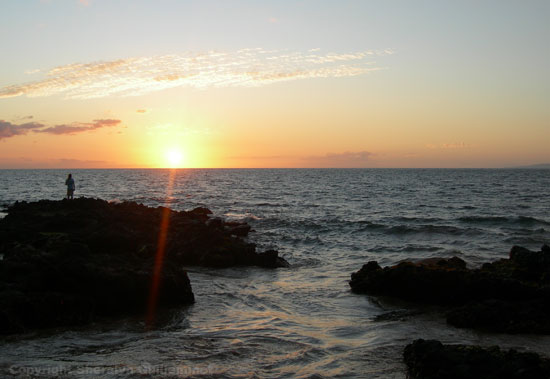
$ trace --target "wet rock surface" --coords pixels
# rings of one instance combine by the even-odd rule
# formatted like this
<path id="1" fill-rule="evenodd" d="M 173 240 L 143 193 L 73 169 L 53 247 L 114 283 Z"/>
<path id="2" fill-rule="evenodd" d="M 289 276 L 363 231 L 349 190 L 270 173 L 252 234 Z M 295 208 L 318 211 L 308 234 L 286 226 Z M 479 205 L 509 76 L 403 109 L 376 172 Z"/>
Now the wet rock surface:
<path id="1" fill-rule="evenodd" d="M 164 207 L 152 208 L 134 203 L 111 203 L 96 199 L 81 198 L 70 201 L 19 202 L 8 208 L 8 215 L 0 221 L 0 293 L 0 334 L 23 332 L 37 328 L 82 324 L 92 321 L 98 317 L 144 313 L 147 306 L 160 239 L 165 240 L 158 306 L 165 307 L 193 303 L 194 297 L 184 265 L 198 265 L 210 267 L 227 267 L 239 265 L 254 265 L 268 268 L 285 267 L 289 264 L 274 251 L 257 253 L 255 245 L 243 240 L 251 228 L 243 223 L 227 223 L 220 219 L 211 219 L 209 209 L 198 208 L 188 212 L 176 212 Z"/>
<path id="2" fill-rule="evenodd" d="M 540 252 L 533 252 L 521 247 L 512 247 L 509 258 L 486 264 L 477 269 L 467 269 L 464 261 L 456 257 L 448 259 L 440 258 L 416 262 L 402 262 L 394 266 L 382 268 L 374 261 L 369 262 L 351 276 L 350 286 L 354 292 L 395 297 L 411 301 L 448 307 L 447 322 L 455 326 L 483 329 L 489 331 L 509 333 L 529 333 L 550 334 L 550 322 L 546 316 L 550 310 L 550 248 L 544 244 Z"/>
<path id="3" fill-rule="evenodd" d="M 534 353 L 518 352 L 514 350 L 502 350 L 496 346 L 485 348 L 479 346 L 461 345 L 445 345 L 435 340 L 426 340 L 418 339 L 404 348 L 404 360 L 408 368 L 409 377 L 413 378 L 434 379 L 470 379 L 474 378 L 495 379 L 507 378 L 528 379 L 550 378 L 550 360 Z"/>

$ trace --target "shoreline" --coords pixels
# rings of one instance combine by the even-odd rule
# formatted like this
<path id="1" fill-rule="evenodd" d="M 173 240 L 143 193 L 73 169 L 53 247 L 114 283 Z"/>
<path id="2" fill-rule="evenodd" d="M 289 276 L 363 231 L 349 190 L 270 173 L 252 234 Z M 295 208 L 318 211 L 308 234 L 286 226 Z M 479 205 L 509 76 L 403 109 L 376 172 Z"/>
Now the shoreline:
<path id="1" fill-rule="evenodd" d="M 4 255 L 0 263 L 0 333 L 10 334 L 44 327 L 85 324 L 99 317 L 108 317 L 127 314 L 141 314 L 147 308 L 147 323 L 153 323 L 155 308 L 190 304 L 195 301 L 190 282 L 183 266 L 196 265 L 214 268 L 241 265 L 255 265 L 268 268 L 288 267 L 288 263 L 275 251 L 257 252 L 255 245 L 244 240 L 252 228 L 245 223 L 228 222 L 210 216 L 211 212 L 205 208 L 177 212 L 164 207 L 151 208 L 135 203 L 109 203 L 100 199 L 78 198 L 73 200 L 26 202 L 18 202 L 8 208 L 8 215 L 0 221 L 0 254 Z"/>

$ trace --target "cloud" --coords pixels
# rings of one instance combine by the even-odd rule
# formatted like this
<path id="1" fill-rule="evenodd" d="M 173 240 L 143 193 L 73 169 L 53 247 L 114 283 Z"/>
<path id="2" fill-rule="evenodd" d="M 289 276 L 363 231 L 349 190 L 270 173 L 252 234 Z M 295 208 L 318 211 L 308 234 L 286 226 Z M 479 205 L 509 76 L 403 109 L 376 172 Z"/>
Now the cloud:
<path id="1" fill-rule="evenodd" d="M 95 120 L 91 123 L 79 123 L 67 124 L 55 125 L 55 126 L 42 129 L 35 130 L 35 132 L 40 133 L 46 133 L 59 135 L 64 134 L 72 134 L 94 130 L 105 127 L 118 126 L 121 122 L 121 120 L 107 119 L 101 119 L 99 120 Z"/>
<path id="2" fill-rule="evenodd" d="M 374 154 L 368 151 L 360 151 L 356 152 L 330 153 L 322 156 L 312 156 L 304 158 L 308 167 L 349 168 L 357 168 L 366 167 L 368 161 Z"/>
<path id="3" fill-rule="evenodd" d="M 143 113 L 147 113 L 150 111 L 147 109 L 140 109 L 136 110 L 136 113 L 145 114 Z"/>
<path id="4" fill-rule="evenodd" d="M 373 50 L 345 53 L 329 53 L 323 54 L 317 49 L 301 52 L 295 52 L 283 50 L 266 50 L 257 48 L 226 52 L 211 51 L 204 53 L 188 53 L 148 57 L 138 57 L 105 62 L 75 63 L 57 67 L 45 72 L 45 77 L 41 80 L 20 84 L 16 84 L 0 88 L 0 98 L 23 96 L 33 97 L 59 95 L 63 95 L 67 98 L 85 99 L 112 96 L 135 96 L 169 88 L 182 87 L 202 88 L 217 87 L 255 87 L 283 81 L 317 78 L 352 77 L 384 69 L 367 60 L 375 56 L 385 56 L 393 54 L 393 50 Z"/>
<path id="5" fill-rule="evenodd" d="M 62 124 L 49 127 L 47 125 L 40 123 L 26 123 L 17 125 L 6 121 L 0 120 L 0 140 L 2 139 L 26 134 L 31 131 L 35 133 L 45 133 L 59 135 L 68 134 L 72 134 L 95 130 L 100 128 L 107 127 L 118 126 L 121 122 L 121 120 L 109 119 L 99 119 L 89 123 L 82 123 Z"/>
<path id="6" fill-rule="evenodd" d="M 37 129 L 44 127 L 44 125 L 39 123 L 26 123 L 18 125 L 2 120 L 0 120 L 0 140 L 6 138 L 13 137 L 19 135 L 27 134 L 30 130 Z"/>

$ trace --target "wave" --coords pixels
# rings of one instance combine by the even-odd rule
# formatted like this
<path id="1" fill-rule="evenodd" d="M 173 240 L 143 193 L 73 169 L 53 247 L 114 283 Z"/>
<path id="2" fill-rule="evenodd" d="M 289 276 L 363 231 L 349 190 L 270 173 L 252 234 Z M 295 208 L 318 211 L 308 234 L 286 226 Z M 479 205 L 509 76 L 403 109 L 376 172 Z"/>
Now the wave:
<path id="1" fill-rule="evenodd" d="M 378 245 L 374 247 L 369 249 L 370 252 L 379 253 L 387 253 L 388 251 L 395 252 L 403 253 L 407 253 L 416 252 L 414 253 L 423 252 L 439 252 L 445 250 L 445 248 L 438 246 L 423 245 L 413 244 L 407 244 L 403 246 L 400 246 Z"/>
<path id="2" fill-rule="evenodd" d="M 167 196 L 169 197 L 152 197 L 151 200 L 157 202 L 164 204 L 176 204 L 180 202 L 181 200 L 177 198 L 172 196 Z"/>
<path id="3" fill-rule="evenodd" d="M 411 245 L 406 245 L 399 250 L 399 251 L 404 252 L 436 252 L 444 250 L 444 248 L 437 246 L 431 246 Z"/>
<path id="4" fill-rule="evenodd" d="M 229 220 L 247 221 L 256 220 L 262 220 L 262 218 L 251 213 L 241 213 L 229 212 L 224 214 L 225 217 Z"/>
<path id="5" fill-rule="evenodd" d="M 358 234 L 372 232 L 393 235 L 422 234 L 434 234 L 458 236 L 462 235 L 475 236 L 484 233 L 480 229 L 469 227 L 462 227 L 450 225 L 440 225 L 433 223 L 423 223 L 413 222 L 414 218 L 409 218 L 410 223 L 388 223 L 388 224 L 365 220 L 353 221 L 343 220 L 336 218 L 321 220 L 314 220 L 310 219 L 298 220 L 274 218 L 267 218 L 262 220 L 263 224 L 263 230 L 267 226 L 293 231 L 293 235 L 292 240 L 296 239 L 303 240 L 306 236 L 300 233 L 333 233 Z M 434 222 L 440 221 L 434 218 Z M 426 221 L 428 219 L 417 219 Z"/>
<path id="6" fill-rule="evenodd" d="M 441 234 L 450 235 L 481 234 L 481 231 L 473 228 L 466 228 L 466 229 L 453 226 L 445 225 L 433 225 L 430 224 L 426 225 L 410 226 L 404 225 L 400 225 L 389 227 L 385 230 L 385 233 L 390 234 L 398 235 L 413 234 Z"/>
<path id="7" fill-rule="evenodd" d="M 426 217 L 415 217 L 399 216 L 391 219 L 400 222 L 407 222 L 426 223 L 431 223 L 444 221 L 444 220 L 440 218 Z"/>
<path id="8" fill-rule="evenodd" d="M 466 223 L 471 223 L 484 224 L 489 223 L 512 224 L 525 226 L 528 225 L 550 225 L 549 221 L 544 220 L 533 217 L 525 216 L 510 217 L 500 216 L 466 216 L 458 218 L 458 221 Z"/>

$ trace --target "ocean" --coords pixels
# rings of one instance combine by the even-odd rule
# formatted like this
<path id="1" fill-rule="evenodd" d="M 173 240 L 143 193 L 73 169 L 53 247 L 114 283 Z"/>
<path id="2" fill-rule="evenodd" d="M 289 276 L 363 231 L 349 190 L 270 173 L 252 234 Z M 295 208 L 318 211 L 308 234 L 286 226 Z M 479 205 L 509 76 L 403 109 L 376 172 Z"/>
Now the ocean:
<path id="1" fill-rule="evenodd" d="M 69 171 L 76 180 L 76 196 L 94 197 L 112 201 L 133 201 L 151 206 L 163 205 L 179 211 L 206 206 L 218 217 L 247 221 L 254 230 L 248 238 L 263 250 L 276 248 L 292 267 L 273 270 L 252 267 L 215 270 L 189 266 L 188 271 L 197 302 L 193 305 L 167 313 L 161 327 L 147 331 L 140 317 L 100 322 L 88 326 L 44 331 L 0 339 L 0 376 L 22 376 L 73 378 L 103 377 L 132 378 L 148 374 L 161 377 L 291 377 L 310 378 L 339 377 L 406 378 L 406 372 L 402 357 L 403 346 L 417 338 L 436 339 L 446 343 L 468 343 L 547 353 L 550 349 L 550 336 L 492 334 L 447 326 L 441 309 L 352 294 L 348 284 L 350 274 L 372 259 L 387 266 L 406 259 L 459 256 L 472 267 L 507 256 L 513 244 L 536 250 L 550 242 L 550 169 L 176 169 L 173 187 L 169 188 L 170 170 L 159 169 L 125 170 L 0 170 L 0 211 L 17 200 L 62 199 L 66 192 L 64 182 Z"/>

